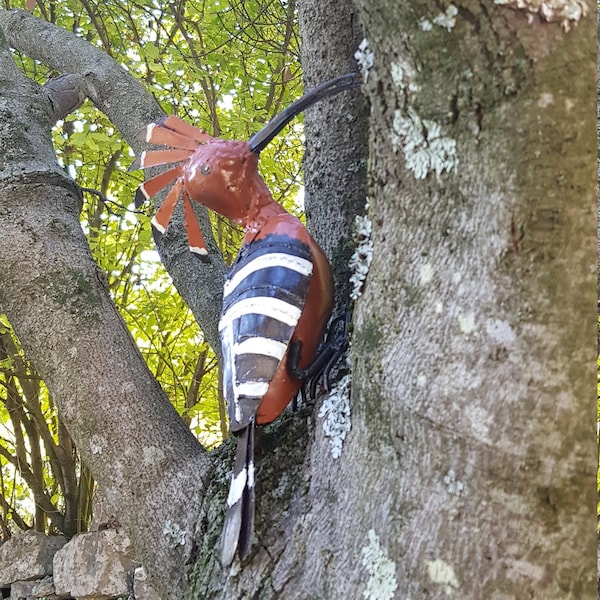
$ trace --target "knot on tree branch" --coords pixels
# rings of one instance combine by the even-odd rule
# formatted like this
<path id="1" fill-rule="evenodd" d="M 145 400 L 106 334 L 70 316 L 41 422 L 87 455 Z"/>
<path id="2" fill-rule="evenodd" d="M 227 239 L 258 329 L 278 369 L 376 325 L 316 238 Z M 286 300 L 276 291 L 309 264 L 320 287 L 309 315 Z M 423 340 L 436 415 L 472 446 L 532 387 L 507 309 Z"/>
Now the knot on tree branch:
<path id="1" fill-rule="evenodd" d="M 54 121 L 62 119 L 82 105 L 87 96 L 85 81 L 81 75 L 75 74 L 63 74 L 46 82 L 43 86 L 48 95 L 52 108 Z"/>

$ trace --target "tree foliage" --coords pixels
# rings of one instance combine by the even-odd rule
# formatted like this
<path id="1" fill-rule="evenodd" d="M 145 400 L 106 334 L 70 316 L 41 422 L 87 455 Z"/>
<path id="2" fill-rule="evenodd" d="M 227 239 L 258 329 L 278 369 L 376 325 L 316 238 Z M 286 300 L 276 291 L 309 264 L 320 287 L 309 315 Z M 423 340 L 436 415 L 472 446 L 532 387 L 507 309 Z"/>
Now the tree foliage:
<path id="1" fill-rule="evenodd" d="M 199 1 L 181 0 L 167 4 L 154 1 L 95 3 L 84 0 L 58 2 L 39 0 L 34 11 L 39 16 L 82 37 L 103 50 L 141 80 L 166 113 L 174 113 L 221 137 L 247 139 L 300 93 L 299 45 L 295 1 L 257 0 L 251 2 L 211 0 Z M 104 114 L 87 102 L 54 127 L 54 143 L 58 161 L 83 190 L 82 224 L 94 257 L 105 274 L 111 294 L 148 365 L 177 410 L 201 442 L 211 447 L 228 435 L 218 383 L 218 361 L 183 300 L 177 294 L 154 249 L 150 226 L 151 206 L 136 212 L 131 201 L 142 174 L 126 171 L 134 158 L 131 150 Z M 60 419 L 48 392 L 33 365 L 28 362 L 6 318 L 0 319 L 0 474 L 3 491 L 0 509 L 0 526 L 5 539 L 17 528 L 59 531 L 69 535 L 85 529 L 90 521 L 93 481 Z M 301 128 L 295 126 L 261 154 L 261 172 L 276 197 L 291 210 L 300 211 L 296 196 L 300 187 Z M 227 262 L 235 256 L 241 233 L 224 220 L 212 216 L 216 241 Z M 60 74 L 18 52 L 14 57 L 25 74 L 40 83 Z M 4 0 L 3 8 L 20 8 L 20 2 Z"/>

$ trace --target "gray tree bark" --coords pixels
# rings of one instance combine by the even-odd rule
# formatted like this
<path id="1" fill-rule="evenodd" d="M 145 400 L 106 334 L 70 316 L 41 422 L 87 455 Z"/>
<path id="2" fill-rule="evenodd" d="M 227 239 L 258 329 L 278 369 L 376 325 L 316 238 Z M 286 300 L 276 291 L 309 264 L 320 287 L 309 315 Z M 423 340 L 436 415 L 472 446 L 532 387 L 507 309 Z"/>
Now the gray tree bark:
<path id="1" fill-rule="evenodd" d="M 353 342 L 356 348 L 353 395 L 353 428 L 344 458 L 347 465 L 366 465 L 355 477 L 363 493 L 354 489 L 354 503 L 340 506 L 340 512 L 359 528 L 351 535 L 363 538 L 373 528 L 396 568 L 397 598 L 596 598 L 595 476 L 595 335 L 596 331 L 595 224 L 595 7 L 590 3 L 569 3 L 571 19 L 561 12 L 558 3 L 462 3 L 441 7 L 423 2 L 356 1 L 373 57 L 366 90 L 371 101 L 371 216 L 374 226 L 374 256 L 362 301 L 358 304 Z"/>
<path id="2" fill-rule="evenodd" d="M 307 408 L 264 429 L 257 483 L 257 542 L 248 563 L 230 573 L 221 573 L 216 553 L 227 483 L 224 451 L 209 458 L 191 441 L 151 379 L 110 303 L 77 223 L 76 192 L 54 164 L 47 131 L 49 118 L 3 52 L 2 74 L 12 82 L 2 112 L 3 152 L 0 193 L 0 302 L 48 384 L 91 470 L 127 518 L 124 522 L 149 569 L 167 568 L 178 593 L 186 585 L 174 574 L 195 544 L 190 598 L 308 600 L 424 598 L 595 598 L 595 339 L 596 335 L 595 218 L 595 7 L 577 2 L 481 3 L 435 7 L 430 4 L 356 0 L 369 49 L 362 45 L 361 64 L 369 68 L 365 92 L 371 104 L 370 215 L 373 226 L 373 260 L 363 293 L 356 306 L 352 347 L 352 426 L 339 459 L 333 459 L 317 408 Z M 365 196 L 361 178 L 350 176 L 363 157 L 347 148 L 365 135 L 354 103 L 356 132 L 344 133 L 338 154 L 327 127 L 341 128 L 339 114 L 319 122 L 316 111 L 307 116 L 309 211 L 328 238 L 323 243 L 343 272 L 342 242 L 326 225 L 329 204 L 344 233 Z M 346 70 L 357 23 L 349 3 L 305 1 L 301 9 L 305 68 L 309 82 L 331 74 L 323 65 L 337 56 L 336 69 Z M 34 131 L 24 132 L 17 119 L 28 110 Z M 5 19 L 26 17 L 0 11 L 0 25 L 15 35 Z M 189 533 L 184 547 L 170 548 L 177 541 L 177 527 Z M 121 452 L 123 439 L 132 439 L 132 452 Z M 19 157 L 5 149 L 24 147 Z M 339 205 L 347 194 L 349 212 Z M 131 514 L 143 502 L 142 516 Z"/>
<path id="3" fill-rule="evenodd" d="M 305 112 L 304 122 L 307 133 L 304 163 L 305 176 L 305 207 L 308 226 L 319 241 L 330 260 L 334 274 L 339 310 L 347 306 L 350 289 L 348 263 L 356 245 L 351 235 L 355 216 L 365 212 L 367 159 L 368 108 L 362 94 L 358 91 L 353 94 L 346 94 L 326 103 L 321 103 Z M 301 56 L 306 90 L 339 74 L 358 70 L 353 56 L 362 38 L 358 17 L 351 3 L 347 0 L 322 2 L 299 2 L 299 23 L 302 47 Z"/>

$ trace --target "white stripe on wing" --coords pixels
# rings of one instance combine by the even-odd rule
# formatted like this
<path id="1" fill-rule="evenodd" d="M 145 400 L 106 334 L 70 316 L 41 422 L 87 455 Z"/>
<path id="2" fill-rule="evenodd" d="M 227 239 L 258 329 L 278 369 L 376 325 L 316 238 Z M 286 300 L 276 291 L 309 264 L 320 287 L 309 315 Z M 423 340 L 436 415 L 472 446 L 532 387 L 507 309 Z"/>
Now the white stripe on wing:
<path id="1" fill-rule="evenodd" d="M 281 360 L 287 348 L 286 344 L 270 338 L 262 337 L 252 337 L 254 338 L 249 338 L 235 345 L 233 351 L 236 356 L 247 354 L 254 354 L 276 358 Z"/>
<path id="2" fill-rule="evenodd" d="M 280 267 L 294 271 L 306 276 L 310 276 L 312 272 L 312 262 L 303 258 L 289 254 L 283 253 L 267 253 L 257 257 L 237 271 L 230 280 L 226 280 L 224 288 L 224 297 L 228 295 L 238 286 L 240 282 L 251 274 L 263 269 L 274 267 Z"/>
<path id="3" fill-rule="evenodd" d="M 289 326 L 296 326 L 300 317 L 301 309 L 281 299 L 269 297 L 252 297 L 242 299 L 237 302 L 226 311 L 222 316 L 219 323 L 219 330 L 223 330 L 236 319 L 242 316 L 252 314 L 264 315 L 281 322 Z"/>

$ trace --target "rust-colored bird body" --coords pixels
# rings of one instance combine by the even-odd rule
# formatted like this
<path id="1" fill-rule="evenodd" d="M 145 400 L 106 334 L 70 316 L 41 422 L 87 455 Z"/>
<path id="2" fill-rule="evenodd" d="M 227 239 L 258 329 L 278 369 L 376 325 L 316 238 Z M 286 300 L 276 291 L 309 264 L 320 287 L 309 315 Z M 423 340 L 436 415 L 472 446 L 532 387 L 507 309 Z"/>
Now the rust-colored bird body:
<path id="1" fill-rule="evenodd" d="M 169 148 L 142 152 L 138 166 L 142 168 L 180 163 L 141 184 L 136 197 L 136 205 L 173 184 L 151 222 L 160 235 L 166 230 L 179 199 L 183 200 L 185 223 L 191 252 L 206 254 L 205 243 L 193 211 L 192 202 L 198 202 L 242 226 L 245 233 L 241 249 L 226 278 L 222 313 L 219 325 L 222 356 L 223 383 L 231 430 L 238 436 L 238 447 L 228 502 L 221 547 L 223 566 L 230 565 L 237 550 L 242 560 L 250 550 L 254 516 L 254 424 L 267 424 L 277 418 L 295 396 L 303 383 L 296 375 L 313 361 L 333 308 L 333 284 L 329 263 L 323 252 L 299 220 L 276 203 L 258 171 L 259 152 L 294 115 L 322 98 L 357 85 L 357 78 L 351 74 L 323 84 L 289 107 L 248 142 L 223 140 L 213 137 L 173 115 L 147 127 L 146 141 Z M 294 365 L 290 364 L 289 348 L 294 345 Z"/>

